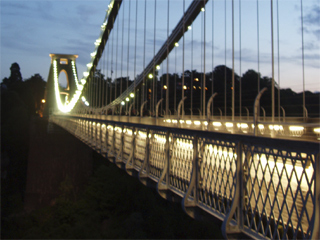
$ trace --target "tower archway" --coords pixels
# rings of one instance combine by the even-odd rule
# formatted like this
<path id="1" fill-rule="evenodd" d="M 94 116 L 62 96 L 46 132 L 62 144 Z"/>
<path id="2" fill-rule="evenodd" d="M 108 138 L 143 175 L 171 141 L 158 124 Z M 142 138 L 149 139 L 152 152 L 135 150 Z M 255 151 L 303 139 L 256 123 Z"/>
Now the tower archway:
<path id="1" fill-rule="evenodd" d="M 47 85 L 45 93 L 45 102 L 46 102 L 44 110 L 44 115 L 48 115 L 50 111 L 56 111 L 58 110 L 63 111 L 65 104 L 66 106 L 66 102 L 70 101 L 70 96 L 74 95 L 77 89 L 78 83 L 79 85 L 76 67 L 76 59 L 79 55 L 63 54 L 48 54 L 51 58 L 51 63 L 48 77 L 47 81 Z M 59 85 L 59 76 L 65 73 L 66 79 L 66 87 L 62 89 Z"/>

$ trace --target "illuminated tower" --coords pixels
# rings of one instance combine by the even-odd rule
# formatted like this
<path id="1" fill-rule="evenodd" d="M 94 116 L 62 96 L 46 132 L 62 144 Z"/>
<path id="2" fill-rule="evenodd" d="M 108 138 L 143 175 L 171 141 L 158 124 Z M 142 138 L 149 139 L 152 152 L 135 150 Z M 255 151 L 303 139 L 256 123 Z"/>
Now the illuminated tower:
<path id="1" fill-rule="evenodd" d="M 76 59 L 79 55 L 59 54 L 48 54 L 51 58 L 51 63 L 47 83 L 45 94 L 45 102 L 46 100 L 44 111 L 44 115 L 48 115 L 50 111 L 57 111 L 59 106 L 67 104 L 70 99 L 74 94 L 77 89 L 78 84 L 78 80 L 76 68 Z M 63 72 L 66 74 L 67 84 L 66 88 L 60 87 L 58 79 L 61 72 Z"/>

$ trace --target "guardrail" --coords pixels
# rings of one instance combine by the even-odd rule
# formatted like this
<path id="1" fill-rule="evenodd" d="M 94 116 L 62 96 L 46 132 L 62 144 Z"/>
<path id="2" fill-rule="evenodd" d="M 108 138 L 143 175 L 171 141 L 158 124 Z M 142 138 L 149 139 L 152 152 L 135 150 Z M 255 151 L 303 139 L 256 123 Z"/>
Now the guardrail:
<path id="1" fill-rule="evenodd" d="M 184 211 L 193 218 L 201 218 L 204 214 L 209 214 L 219 220 L 223 221 L 222 230 L 225 237 L 234 233 L 244 233 L 252 238 L 279 239 L 319 239 L 320 211 L 320 169 L 319 144 L 314 142 L 295 141 L 203 131 L 156 126 L 70 116 L 56 116 L 52 115 L 51 121 L 64 128 L 117 165 L 125 170 L 131 175 L 137 175 L 142 183 L 146 185 L 151 181 L 157 184 L 158 193 L 164 198 L 170 200 L 175 200 L 180 197 Z"/>

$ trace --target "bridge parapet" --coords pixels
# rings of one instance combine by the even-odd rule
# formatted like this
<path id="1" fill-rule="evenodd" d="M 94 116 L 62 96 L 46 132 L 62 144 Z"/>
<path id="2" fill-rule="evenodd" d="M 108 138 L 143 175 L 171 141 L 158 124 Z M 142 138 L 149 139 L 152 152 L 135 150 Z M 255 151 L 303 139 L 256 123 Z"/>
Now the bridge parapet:
<path id="1" fill-rule="evenodd" d="M 319 239 L 320 193 L 320 171 L 319 144 L 312 142 L 285 140 L 196 130 L 115 121 L 82 117 L 60 116 L 52 116 L 52 121 L 66 129 L 133 176 L 135 171 L 143 184 L 151 181 L 155 183 L 161 196 L 170 199 L 176 200 L 178 198 L 169 196 L 179 196 L 186 213 L 193 217 L 198 218 L 208 214 L 224 222 L 222 229 L 226 237 L 232 232 L 242 232 L 253 238 L 280 239 L 286 238 L 291 239 Z"/>

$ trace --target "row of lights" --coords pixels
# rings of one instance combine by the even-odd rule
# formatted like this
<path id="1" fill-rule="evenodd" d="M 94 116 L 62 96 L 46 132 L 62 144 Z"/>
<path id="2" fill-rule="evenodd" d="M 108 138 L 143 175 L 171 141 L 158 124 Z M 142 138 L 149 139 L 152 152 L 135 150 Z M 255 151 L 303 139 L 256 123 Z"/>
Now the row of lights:
<path id="1" fill-rule="evenodd" d="M 105 21 L 101 26 L 102 33 L 104 31 L 108 21 L 108 17 L 112 9 L 114 4 L 114 0 L 112 0 L 108 6 L 107 15 L 107 17 Z M 90 54 L 91 58 L 93 58 L 96 56 L 98 47 L 101 43 L 101 38 L 98 38 L 95 42 L 95 47 L 96 45 L 95 51 Z M 93 66 L 92 61 L 91 62 L 87 64 L 88 70 L 85 72 L 83 72 L 84 77 L 87 78 L 92 67 Z M 153 78 L 153 74 L 150 73 L 148 76 L 149 80 Z M 177 42 L 174 44 L 176 48 L 177 47 L 179 46 L 179 43 Z M 155 69 L 160 70 L 160 66 L 158 64 Z M 190 26 L 188 26 L 188 30 L 190 30 L 193 28 Z M 123 105 L 125 104 L 123 100 L 121 103 Z M 129 101 L 129 99 L 127 96 L 126 101 Z M 201 11 L 204 11 L 204 8 L 202 8 Z M 84 85 L 86 81 L 84 78 Z M 184 89 L 186 89 L 185 87 Z"/>
<path id="2" fill-rule="evenodd" d="M 95 51 L 90 54 L 91 58 L 90 64 L 89 62 L 87 65 L 87 71 L 83 73 L 84 78 L 81 79 L 81 81 L 82 87 L 81 84 L 79 88 L 77 85 L 77 89 L 81 91 L 83 90 L 83 86 L 85 85 L 87 81 L 87 77 L 88 77 L 92 67 L 93 67 L 93 60 L 97 53 L 97 50 L 102 40 L 100 36 L 94 43 L 95 47 Z M 114 5 L 114 0 L 111 0 L 111 1 L 108 6 L 106 19 L 102 25 L 101 26 L 101 34 L 99 35 L 103 35 L 103 33 L 108 22 L 108 18 L 112 9 Z M 85 105 L 88 106 L 90 105 L 83 95 L 82 99 Z"/>
<path id="3" fill-rule="evenodd" d="M 86 106 L 89 106 L 89 103 L 83 95 L 81 98 L 81 99 Z"/>
<path id="4" fill-rule="evenodd" d="M 72 110 L 79 99 L 82 91 L 77 88 L 77 89 L 70 102 L 68 104 L 67 99 L 65 105 L 62 104 L 60 96 L 59 84 L 58 79 L 57 60 L 54 60 L 53 63 L 54 80 L 54 84 L 56 99 L 57 105 L 59 110 L 64 113 L 69 112 Z M 75 67 L 74 70 L 73 74 L 76 75 L 75 71 Z M 76 80 L 77 82 L 77 78 L 75 78 Z"/>
<path id="5" fill-rule="evenodd" d="M 298 132 L 303 132 L 305 128 L 302 126 L 289 126 L 289 131 L 293 132 L 300 131 Z M 282 125 L 270 125 L 267 127 L 271 130 L 278 131 L 283 131 L 284 129 Z M 246 123 L 238 123 L 235 125 L 239 128 L 244 129 L 248 129 L 249 127 L 250 126 Z M 172 123 L 178 123 L 178 120 L 174 119 L 165 119 L 167 120 L 163 120 L 163 122 Z M 190 120 L 179 120 L 179 123 L 186 123 L 187 125 L 191 125 L 192 123 L 192 121 Z M 231 122 L 227 122 L 224 124 L 226 128 L 233 128 L 234 124 Z M 214 127 L 218 127 L 218 128 L 222 126 L 222 123 L 220 122 L 212 122 L 212 124 Z M 193 121 L 193 124 L 197 126 L 201 125 L 201 121 L 197 120 L 195 121 Z M 317 134 L 320 134 L 320 128 L 314 128 L 314 132 Z M 260 130 L 262 130 L 265 128 L 263 124 L 259 124 L 257 125 Z M 202 124 L 207 125 L 208 125 L 208 122 L 207 121 L 203 121 Z M 251 128 L 255 128 L 255 124 L 251 124 Z"/>
<path id="6" fill-rule="evenodd" d="M 134 98 L 134 93 L 130 93 L 130 95 L 128 95 L 132 98 Z M 129 97 L 126 97 L 126 100 L 125 98 L 126 102 L 128 102 L 130 101 L 130 98 Z M 123 106 L 125 105 L 125 100 L 124 102 L 123 100 L 121 103 L 122 107 Z"/>

